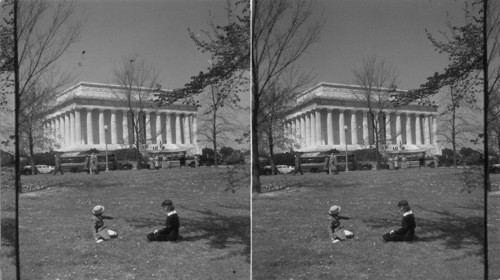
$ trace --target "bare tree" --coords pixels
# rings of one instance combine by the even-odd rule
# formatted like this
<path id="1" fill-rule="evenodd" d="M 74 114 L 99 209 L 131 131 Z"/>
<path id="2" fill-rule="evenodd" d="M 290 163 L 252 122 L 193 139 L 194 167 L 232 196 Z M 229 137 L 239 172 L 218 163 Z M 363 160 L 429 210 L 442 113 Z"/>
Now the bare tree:
<path id="1" fill-rule="evenodd" d="M 7 106 L 9 95 L 13 95 L 14 91 L 14 85 L 12 80 L 14 69 L 14 49 L 15 45 L 14 38 L 14 22 L 13 1 L 5 1 L 1 4 L 2 10 L 0 13 L 2 20 L 0 23 L 0 109 L 4 112 L 8 110 L 14 111 Z"/>
<path id="2" fill-rule="evenodd" d="M 474 125 L 469 121 L 472 119 L 470 115 L 471 108 L 475 102 L 475 99 L 471 99 L 468 93 L 469 87 L 462 85 L 460 86 L 450 86 L 449 91 L 445 92 L 441 102 L 445 106 L 442 112 L 439 114 L 440 118 L 440 128 L 437 134 L 448 143 L 452 144 L 453 156 L 453 164 L 456 169 L 457 165 L 457 161 L 456 157 L 457 151 L 457 146 L 465 143 L 471 139 L 469 133 L 472 132 Z"/>
<path id="3" fill-rule="evenodd" d="M 153 133 L 148 129 L 151 119 L 144 116 L 157 110 L 158 106 L 154 103 L 155 95 L 161 92 L 168 95 L 168 92 L 161 90 L 161 86 L 158 82 L 159 72 L 150 64 L 146 63 L 146 61 L 138 56 L 135 55 L 123 58 L 120 65 L 114 69 L 114 82 L 123 87 L 122 89 L 115 91 L 115 95 L 118 99 L 126 101 L 130 118 L 131 124 L 130 128 L 133 133 L 133 139 L 128 139 L 129 144 L 134 144 L 137 151 L 137 160 L 140 161 L 139 153 L 147 142 L 152 139 Z M 150 138 L 146 137 L 150 134 Z"/>
<path id="4" fill-rule="evenodd" d="M 238 0 L 234 1 L 227 1 L 226 12 L 226 24 L 216 24 L 211 16 L 208 23 L 209 30 L 203 30 L 199 33 L 188 29 L 189 35 L 200 51 L 210 53 L 211 57 L 211 66 L 205 71 L 201 71 L 196 75 L 191 77 L 190 81 L 183 87 L 167 94 L 158 94 L 158 102 L 161 104 L 168 104 L 180 100 L 187 102 L 191 101 L 193 96 L 197 95 L 204 91 L 209 85 L 215 84 L 242 76 L 243 72 L 248 72 L 249 67 L 250 49 L 250 1 L 246 0 Z"/>
<path id="5" fill-rule="evenodd" d="M 486 27 L 489 53 L 488 51 L 488 75 L 489 79 L 487 121 L 485 125 L 489 139 L 490 148 L 500 154 L 500 87 L 499 83 L 500 79 L 500 4 L 495 1 L 489 1 L 488 6 L 488 10 L 486 23 Z"/>
<path id="6" fill-rule="evenodd" d="M 276 81 L 270 86 L 266 94 L 261 97 L 259 114 L 259 126 L 261 133 L 261 144 L 266 146 L 261 148 L 261 152 L 266 149 L 269 156 L 270 164 L 274 174 L 276 174 L 274 159 L 275 147 L 282 150 L 298 148 L 296 141 L 290 136 L 294 134 L 290 130 L 285 128 L 285 117 L 291 107 L 295 105 L 295 102 L 302 89 L 312 80 L 311 75 L 297 72 L 292 66 L 281 77 L 281 79 Z"/>
<path id="7" fill-rule="evenodd" d="M 252 192 L 261 192 L 260 180 L 259 147 L 260 125 L 262 121 L 261 106 L 263 97 L 270 93 L 278 84 L 281 79 L 299 58 L 304 54 L 308 47 L 318 41 L 324 22 L 321 18 L 315 22 L 311 22 L 314 16 L 313 11 L 314 1 L 260 0 L 253 0 L 252 41 L 252 126 Z"/>
<path id="8" fill-rule="evenodd" d="M 19 133 L 27 136 L 31 164 L 34 165 L 33 156 L 35 143 L 40 142 L 34 139 L 34 135 L 46 135 L 42 133 L 35 133 L 35 124 L 46 115 L 54 103 L 57 93 L 73 81 L 74 77 L 70 71 L 63 72 L 57 64 L 58 59 L 66 52 L 69 47 L 79 39 L 84 24 L 84 20 L 75 20 L 74 3 L 66 1 L 55 2 L 46 0 L 38 0 L 36 1 L 25 1 L 19 2 L 18 9 L 17 32 L 18 36 L 19 96 L 20 103 L 18 109 L 19 119 L 17 124 L 19 128 Z"/>
<path id="9" fill-rule="evenodd" d="M 218 167 L 217 148 L 221 142 L 222 143 L 228 140 L 228 133 L 234 133 L 238 128 L 234 120 L 235 118 L 235 110 L 238 106 L 239 99 L 237 97 L 233 92 L 235 88 L 231 83 L 227 84 L 214 85 L 210 85 L 204 99 L 202 99 L 201 106 L 205 108 L 201 118 L 201 124 L 198 130 L 199 134 L 204 136 L 209 143 L 212 144 L 214 152 L 214 163 L 215 167 Z"/>
<path id="10" fill-rule="evenodd" d="M 384 60 L 378 60 L 376 56 L 362 58 L 362 67 L 353 71 L 353 80 L 354 84 L 358 85 L 360 89 L 352 91 L 355 97 L 362 101 L 368 109 L 369 119 L 371 124 L 373 141 L 376 151 L 377 166 L 380 166 L 380 161 L 379 152 L 384 144 L 396 137 L 400 132 L 391 133 L 391 138 L 385 136 L 385 127 L 390 124 L 390 119 L 383 117 L 385 113 L 391 112 L 395 112 L 396 108 L 393 103 L 395 91 L 397 87 L 397 75 L 395 71 L 385 64 Z M 369 141 L 367 138 L 365 141 Z"/>

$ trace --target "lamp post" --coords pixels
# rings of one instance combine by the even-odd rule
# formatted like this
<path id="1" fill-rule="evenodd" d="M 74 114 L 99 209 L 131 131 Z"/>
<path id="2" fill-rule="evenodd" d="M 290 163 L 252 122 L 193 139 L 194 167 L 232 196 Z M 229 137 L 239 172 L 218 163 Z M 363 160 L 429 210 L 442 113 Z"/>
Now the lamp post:
<path id="1" fill-rule="evenodd" d="M 107 134 L 108 126 L 106 125 L 104 125 L 105 135 L 105 139 L 106 155 L 106 170 L 104 171 L 109 172 L 108 163 L 108 156 L 107 141 L 107 136 L 106 138 Z"/>
<path id="2" fill-rule="evenodd" d="M 348 160 L 347 145 L 347 132 L 348 128 L 346 124 L 344 127 L 345 135 L 344 133 L 345 138 L 346 148 L 346 168 L 345 172 L 348 172 L 349 171 L 348 166 Z"/>

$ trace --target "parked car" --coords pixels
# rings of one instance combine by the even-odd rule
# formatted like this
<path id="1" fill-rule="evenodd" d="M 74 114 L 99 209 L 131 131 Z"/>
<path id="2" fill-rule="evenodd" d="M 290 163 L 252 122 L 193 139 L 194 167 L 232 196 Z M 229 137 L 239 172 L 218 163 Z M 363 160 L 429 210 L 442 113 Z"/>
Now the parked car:
<path id="1" fill-rule="evenodd" d="M 493 164 L 492 166 L 491 164 L 490 173 L 496 174 L 499 174 L 500 172 L 500 164 Z"/>
<path id="2" fill-rule="evenodd" d="M 374 167 L 373 166 L 372 162 L 368 161 L 358 161 L 357 164 L 357 169 L 360 170 L 370 170 Z"/>
<path id="3" fill-rule="evenodd" d="M 283 165 L 277 165 L 276 167 L 279 173 L 285 174 L 289 174 L 289 173 L 293 172 L 294 168 L 293 166 Z"/>
<path id="4" fill-rule="evenodd" d="M 130 161 L 122 162 L 121 163 L 120 161 L 116 163 L 116 169 L 123 170 L 131 170 L 133 167 L 132 163 Z"/>
<path id="5" fill-rule="evenodd" d="M 42 165 L 36 165 L 36 167 L 39 173 L 45 174 L 53 172 L 55 168 L 54 166 Z"/>
<path id="6" fill-rule="evenodd" d="M 275 168 L 276 173 L 284 174 L 288 174 L 292 172 L 293 172 L 294 168 L 293 166 L 283 165 L 276 165 Z M 270 175 L 273 173 L 272 170 L 271 165 L 267 165 L 263 167 L 262 172 L 263 175 Z"/>
<path id="7" fill-rule="evenodd" d="M 35 175 L 39 173 L 41 174 L 45 174 L 50 173 L 54 171 L 54 167 L 53 166 L 43 165 L 35 165 L 34 175 L 35 173 Z M 22 174 L 27 175 L 33 175 L 32 166 L 30 165 L 25 165 L 22 170 Z"/>

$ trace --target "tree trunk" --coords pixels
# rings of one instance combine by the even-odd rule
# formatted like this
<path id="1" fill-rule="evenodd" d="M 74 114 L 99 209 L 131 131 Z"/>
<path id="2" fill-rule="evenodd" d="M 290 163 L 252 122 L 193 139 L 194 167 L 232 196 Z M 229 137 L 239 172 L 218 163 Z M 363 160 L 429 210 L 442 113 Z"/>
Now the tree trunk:
<path id="1" fill-rule="evenodd" d="M 215 107 L 213 114 L 213 123 L 212 135 L 214 151 L 214 165 L 217 169 L 218 165 L 217 150 L 217 110 Z"/>
<path id="2" fill-rule="evenodd" d="M 271 127 L 268 132 L 269 149 L 269 153 L 270 159 L 269 157 L 271 168 L 271 174 L 276 175 L 277 175 L 276 168 L 275 170 L 274 155 L 274 141 L 272 131 L 272 127 Z"/>
<path id="3" fill-rule="evenodd" d="M 455 130 L 456 106 L 454 106 L 452 110 L 452 125 L 451 130 L 452 128 L 452 133 L 451 135 L 452 141 L 453 159 L 453 164 L 454 168 L 457 168 L 456 151 L 456 130 Z"/>
<path id="4" fill-rule="evenodd" d="M 261 193 L 260 174 L 260 168 L 258 142 L 258 115 L 260 102 L 259 97 L 259 90 L 257 74 L 258 75 L 254 59 L 252 59 L 252 67 L 253 87 L 252 98 L 252 121 L 251 125 L 252 131 L 251 136 L 252 134 L 252 192 L 257 193 Z"/>
<path id="5" fill-rule="evenodd" d="M 217 169 L 218 165 L 217 149 L 217 144 L 214 140 L 213 142 L 214 152 L 214 165 Z"/>
<path id="6" fill-rule="evenodd" d="M 31 170 L 31 174 L 33 175 L 37 174 L 37 171 L 35 167 L 34 152 L 34 146 L 32 133 L 30 133 L 28 134 L 29 148 Z"/>
<path id="7" fill-rule="evenodd" d="M 379 131 L 378 131 L 376 123 L 379 120 L 375 120 L 374 114 L 371 112 L 370 111 L 371 116 L 372 126 L 373 135 L 375 139 L 374 140 L 376 155 L 376 164 L 377 168 L 375 169 L 379 170 L 380 168 L 380 158 L 379 153 L 380 155 L 379 148 Z M 346 166 L 348 162 L 348 161 L 347 157 L 346 160 Z"/>

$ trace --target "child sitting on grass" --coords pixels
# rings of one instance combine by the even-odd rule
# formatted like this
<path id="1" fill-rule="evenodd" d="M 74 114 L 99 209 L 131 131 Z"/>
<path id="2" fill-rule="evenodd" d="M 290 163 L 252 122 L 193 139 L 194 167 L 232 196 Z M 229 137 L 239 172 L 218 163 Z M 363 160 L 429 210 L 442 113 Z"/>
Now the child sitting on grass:
<path id="1" fill-rule="evenodd" d="M 330 208 L 329 213 L 330 217 L 328 227 L 329 225 L 329 230 L 330 236 L 332 243 L 335 243 L 339 241 L 345 241 L 347 237 L 348 238 L 351 238 L 355 235 L 350 231 L 346 230 L 345 231 L 341 225 L 340 227 L 340 220 L 342 219 L 347 220 L 351 219 L 351 218 L 344 216 L 339 215 L 341 208 L 340 206 L 335 205 Z"/>
<path id="2" fill-rule="evenodd" d="M 104 209 L 105 209 L 102 205 L 98 205 L 93 208 L 92 213 L 93 214 L 91 218 L 92 222 L 92 230 L 94 238 L 94 240 L 98 243 L 109 240 L 111 238 L 116 238 L 118 234 L 114 231 L 107 229 L 104 225 L 104 219 L 113 219 L 113 217 L 111 216 L 107 216 L 103 215 Z"/>

